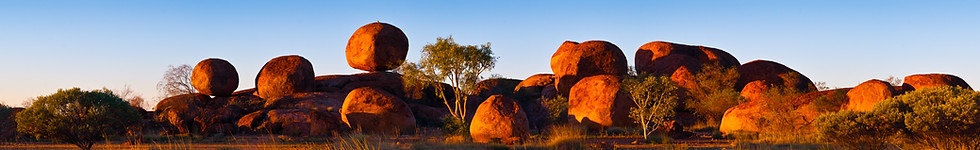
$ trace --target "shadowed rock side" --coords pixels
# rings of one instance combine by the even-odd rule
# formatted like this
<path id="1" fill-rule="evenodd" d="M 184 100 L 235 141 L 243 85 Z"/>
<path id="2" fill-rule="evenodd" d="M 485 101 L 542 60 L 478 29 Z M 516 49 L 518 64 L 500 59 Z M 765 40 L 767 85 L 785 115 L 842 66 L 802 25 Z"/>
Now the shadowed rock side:
<path id="1" fill-rule="evenodd" d="M 479 82 L 475 84 L 476 90 L 474 91 L 476 95 L 480 97 L 480 100 L 484 100 L 489 97 L 493 95 L 502 95 L 512 99 L 517 99 L 518 97 L 512 89 L 514 89 L 522 82 L 521 80 L 500 78 L 495 78 L 493 79 L 487 79 Z"/>
<path id="2" fill-rule="evenodd" d="M 554 74 L 535 74 L 523 80 L 514 88 L 513 92 L 516 94 L 535 98 L 540 97 L 540 93 L 543 89 L 543 87 L 553 85 L 555 81 L 555 77 Z"/>
<path id="3" fill-rule="evenodd" d="M 256 78 L 257 96 L 267 99 L 289 95 L 295 93 L 301 93 L 313 91 L 314 86 L 314 71 L 311 63 L 306 59 L 300 56 L 294 55 L 287 56 L 281 56 L 273 59 L 266 63 L 260 71 Z"/>
<path id="4" fill-rule="evenodd" d="M 416 120 L 409 106 L 399 98 L 386 92 L 370 87 L 364 87 L 355 89 L 348 94 L 343 104 L 341 111 L 341 119 L 352 129 L 358 129 L 363 132 L 380 134 L 397 135 L 400 133 L 414 133 L 416 126 Z"/>
<path id="5" fill-rule="evenodd" d="M 493 141 L 493 139 L 498 139 L 505 144 L 516 144 L 521 143 L 530 135 L 528 119 L 525 113 L 514 100 L 500 95 L 494 95 L 481 103 L 475 113 L 469 129 L 474 142 L 481 143 L 487 143 Z"/>
<path id="6" fill-rule="evenodd" d="M 764 60 L 755 60 L 742 65 L 738 67 L 738 70 L 740 77 L 735 86 L 737 90 L 741 90 L 750 82 L 761 80 L 767 84 L 782 87 L 787 87 L 794 88 L 800 92 L 809 92 L 817 90 L 815 86 L 811 80 L 802 74 L 781 64 L 775 62 Z M 790 76 L 796 74 L 795 78 Z"/>
<path id="7" fill-rule="evenodd" d="M 194 119 L 200 114 L 201 110 L 202 102 L 211 101 L 210 97 L 203 94 L 195 93 L 193 94 L 187 94 L 170 97 L 162 100 L 155 106 L 154 110 L 156 110 L 156 120 L 171 125 L 177 129 L 176 133 L 189 133 L 192 131 L 196 131 L 198 125 L 196 125 Z"/>
<path id="8" fill-rule="evenodd" d="M 197 91 L 203 94 L 215 96 L 230 96 L 238 86 L 239 80 L 237 71 L 233 65 L 222 59 L 214 58 L 210 58 L 201 61 L 196 65 L 191 76 L 193 85 Z"/>
<path id="9" fill-rule="evenodd" d="M 944 86 L 959 86 L 968 89 L 973 89 L 962 79 L 954 75 L 946 74 L 917 74 L 908 76 L 904 78 L 903 89 L 908 90 L 923 89 L 921 88 Z"/>
<path id="10" fill-rule="evenodd" d="M 315 86 L 314 91 L 323 92 L 340 92 L 347 93 L 357 88 L 366 87 L 373 87 L 390 93 L 394 95 L 405 95 L 404 88 L 400 74 L 388 72 L 371 72 L 369 73 L 363 73 L 348 75 L 327 75 L 315 77 Z"/>
<path id="11" fill-rule="evenodd" d="M 611 75 L 618 76 L 625 75 L 628 71 L 626 58 L 621 49 L 612 43 L 604 41 L 589 41 L 581 43 L 582 44 L 566 40 L 553 55 L 551 59 L 551 67 L 556 77 L 556 86 L 561 95 L 568 95 L 571 88 L 581 79 L 589 76 L 598 75 Z"/>
<path id="12" fill-rule="evenodd" d="M 598 75 L 581 79 L 571 90 L 571 94 L 569 97 L 569 105 L 568 116 L 574 116 L 576 121 L 591 128 L 600 128 L 613 126 L 620 127 L 630 126 L 634 123 L 633 119 L 629 118 L 629 109 L 635 105 L 630 96 L 623 91 L 620 91 L 620 85 L 621 77 L 610 75 Z"/>
<path id="13" fill-rule="evenodd" d="M 739 66 L 738 60 L 730 54 L 722 50 L 714 48 L 702 46 L 695 46 L 659 41 L 654 41 L 643 45 L 638 49 L 634 57 L 636 65 L 637 71 L 643 73 L 650 73 L 654 75 L 669 75 L 674 72 L 679 67 L 684 66 L 691 70 L 696 71 L 700 70 L 700 66 L 705 64 L 716 63 L 723 67 L 735 67 Z"/>
<path id="14" fill-rule="evenodd" d="M 361 27 L 356 30 L 348 42 L 346 50 L 346 56 L 348 64 L 353 68 L 366 71 L 384 71 L 396 68 L 403 63 L 407 55 L 409 43 L 405 34 L 398 28 L 390 24 L 377 22 L 368 24 Z"/>
<path id="15" fill-rule="evenodd" d="M 793 105 L 795 108 L 795 113 L 799 115 L 797 122 L 800 125 L 804 125 L 803 129 L 812 129 L 813 126 L 812 122 L 816 120 L 822 114 L 843 110 L 844 104 L 848 103 L 847 93 L 854 89 L 850 88 L 844 88 L 842 89 L 837 89 L 811 92 L 803 94 L 798 97 L 793 101 Z"/>
<path id="16" fill-rule="evenodd" d="M 862 111 L 871 111 L 876 103 L 881 101 L 892 97 L 898 94 L 894 88 L 887 82 L 881 80 L 873 79 L 864 82 L 855 87 L 846 94 L 849 100 L 847 104 L 844 107 L 845 110 Z"/>

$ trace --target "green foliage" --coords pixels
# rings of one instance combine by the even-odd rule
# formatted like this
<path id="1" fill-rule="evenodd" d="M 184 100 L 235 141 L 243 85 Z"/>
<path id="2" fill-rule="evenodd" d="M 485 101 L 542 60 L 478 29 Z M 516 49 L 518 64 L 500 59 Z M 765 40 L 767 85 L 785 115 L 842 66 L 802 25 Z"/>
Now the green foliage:
<path id="1" fill-rule="evenodd" d="M 621 90 L 628 92 L 637 106 L 630 109 L 630 117 L 636 120 L 643 130 L 645 139 L 654 131 L 651 130 L 665 124 L 668 118 L 674 116 L 674 109 L 677 104 L 677 97 L 673 94 L 678 88 L 670 78 L 665 76 L 660 77 L 648 75 L 640 75 L 636 76 L 625 76 L 621 83 Z"/>
<path id="2" fill-rule="evenodd" d="M 73 144 L 83 149 L 90 149 L 94 142 L 99 141 L 124 132 L 125 127 L 136 123 L 140 119 L 137 113 L 129 104 L 106 89 L 90 91 L 83 91 L 77 87 L 72 89 L 62 89 L 51 95 L 38 97 L 31 107 L 18 114 L 16 120 L 19 125 L 16 129 L 22 133 Z"/>
<path id="3" fill-rule="evenodd" d="M 827 114 L 819 118 L 818 129 L 824 140 L 832 141 L 836 138 L 858 142 L 862 140 L 871 142 L 885 138 L 892 138 L 901 139 L 901 141 L 890 141 L 894 143 L 905 142 L 935 149 L 980 149 L 980 131 L 980 92 L 973 91 L 959 87 L 946 87 L 924 88 L 879 102 L 871 112 L 851 112 L 847 111 Z"/>
<path id="4" fill-rule="evenodd" d="M 16 132 L 15 132 L 11 130 L 16 130 L 8 127 L 12 127 L 16 126 L 16 124 L 13 120 L 9 120 L 14 118 L 10 115 L 12 115 L 13 111 L 10 107 L 4 104 L 0 104 L 0 141 L 11 140 L 7 138 L 16 138 L 11 136 L 16 136 Z"/>
<path id="5" fill-rule="evenodd" d="M 887 148 L 890 136 L 895 132 L 884 126 L 889 125 L 869 113 L 863 113 L 846 110 L 839 112 L 820 116 L 816 123 L 819 138 L 842 146 L 849 149 L 883 149 Z"/>
<path id="6" fill-rule="evenodd" d="M 687 90 L 692 99 L 688 100 L 686 107 L 698 115 L 706 117 L 709 124 L 717 126 L 720 122 L 726 110 L 744 102 L 748 101 L 740 95 L 739 91 L 735 91 L 735 84 L 740 76 L 735 67 L 727 68 L 722 67 L 716 63 L 702 66 L 702 70 L 694 75 L 694 80 L 697 84 L 692 88 Z"/>
<path id="7" fill-rule="evenodd" d="M 812 101 L 810 107 L 814 107 L 813 109 L 819 112 L 838 112 L 842 105 L 847 103 L 848 98 L 846 94 L 850 91 L 848 90 L 836 90 L 827 95 L 822 95 L 818 97 Z"/>
<path id="8" fill-rule="evenodd" d="M 436 43 L 425 45 L 422 50 L 422 57 L 418 63 L 407 63 L 400 67 L 399 72 L 403 73 L 403 79 L 404 85 L 411 88 L 426 87 L 435 87 L 437 96 L 443 99 L 446 105 L 451 111 L 451 115 L 461 120 L 466 117 L 466 95 L 474 93 L 477 89 L 476 84 L 481 78 L 481 73 L 491 70 L 495 65 L 498 58 L 494 57 L 490 47 L 490 43 L 483 45 L 462 45 L 455 43 L 451 36 L 448 38 L 438 38 Z M 451 89 L 454 93 L 454 97 L 451 99 L 442 93 L 445 89 L 437 83 L 449 80 L 449 84 L 455 88 Z"/>
<path id="9" fill-rule="evenodd" d="M 567 112 L 569 105 L 569 101 L 567 97 L 558 95 L 560 96 L 554 97 L 556 98 L 547 99 L 546 103 L 549 111 L 549 119 L 554 121 L 557 122 L 565 122 L 567 118 Z"/>
<path id="10" fill-rule="evenodd" d="M 462 120 L 458 118 L 452 117 L 445 117 L 442 121 L 442 127 L 443 131 L 449 135 L 455 135 L 468 136 L 469 134 L 469 123 Z"/>

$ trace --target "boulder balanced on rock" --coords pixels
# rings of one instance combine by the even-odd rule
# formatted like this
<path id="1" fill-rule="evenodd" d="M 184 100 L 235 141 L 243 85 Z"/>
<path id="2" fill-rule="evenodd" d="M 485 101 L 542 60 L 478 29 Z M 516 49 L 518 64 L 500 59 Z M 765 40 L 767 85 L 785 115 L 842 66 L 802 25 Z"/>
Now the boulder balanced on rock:
<path id="1" fill-rule="evenodd" d="M 605 41 L 589 41 L 581 43 L 565 41 L 553 55 L 551 59 L 551 67 L 556 77 L 556 87 L 561 95 L 568 95 L 570 90 L 580 79 L 595 75 L 612 75 L 617 76 L 624 75 L 628 72 L 627 60 L 621 49 L 612 43 Z"/>
<path id="2" fill-rule="evenodd" d="M 356 30 L 348 42 L 346 50 L 346 57 L 349 65 L 356 69 L 373 72 L 390 70 L 398 67 L 403 63 L 407 55 L 409 43 L 405 34 L 398 28 L 390 24 L 377 22 L 365 25 Z"/>
<path id="3" fill-rule="evenodd" d="M 511 144 L 520 143 L 530 135 L 528 118 L 520 106 L 513 100 L 500 95 L 493 95 L 482 103 L 478 107 L 469 128 L 471 136 L 474 142 L 483 143 L 487 143 L 496 139 L 505 144 Z"/>
<path id="4" fill-rule="evenodd" d="M 314 73 L 312 65 L 308 60 L 300 56 L 294 55 L 287 56 L 281 56 L 273 59 L 266 63 L 260 71 L 256 78 L 256 95 L 264 99 L 267 99 L 290 95 L 294 93 L 300 93 L 312 91 L 315 85 L 314 82 Z"/>
<path id="5" fill-rule="evenodd" d="M 199 62 L 195 67 L 191 76 L 192 84 L 199 93 L 215 96 L 230 96 L 238 87 L 239 80 L 237 71 L 234 66 L 225 60 L 216 58 L 209 58 Z"/>

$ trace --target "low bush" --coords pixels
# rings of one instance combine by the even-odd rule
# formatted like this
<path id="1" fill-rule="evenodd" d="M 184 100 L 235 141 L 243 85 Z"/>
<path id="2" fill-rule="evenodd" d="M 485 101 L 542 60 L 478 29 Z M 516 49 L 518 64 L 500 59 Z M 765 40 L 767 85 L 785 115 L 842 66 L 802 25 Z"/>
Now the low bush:
<path id="1" fill-rule="evenodd" d="M 882 101 L 875 105 L 871 112 L 857 112 L 847 111 L 825 114 L 818 119 L 818 131 L 822 140 L 838 143 L 845 147 L 860 148 L 868 147 L 872 148 L 903 143 L 911 145 L 936 149 L 980 149 L 980 124 L 980 92 L 962 88 L 945 86 L 946 87 L 923 88 Z M 880 143 L 885 145 L 875 145 Z"/>

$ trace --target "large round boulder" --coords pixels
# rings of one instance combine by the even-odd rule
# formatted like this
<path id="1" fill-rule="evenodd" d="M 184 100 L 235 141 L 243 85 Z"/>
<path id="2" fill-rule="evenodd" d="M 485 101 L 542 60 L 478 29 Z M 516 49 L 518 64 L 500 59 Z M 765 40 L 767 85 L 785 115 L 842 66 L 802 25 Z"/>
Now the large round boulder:
<path id="1" fill-rule="evenodd" d="M 530 135 L 528 119 L 525 113 L 514 100 L 500 95 L 493 95 L 479 105 L 469 128 L 470 134 L 474 142 L 482 143 L 486 143 L 490 142 L 494 139 L 498 139 L 505 144 L 511 144 L 520 143 Z"/>
<path id="2" fill-rule="evenodd" d="M 948 86 L 957 86 L 968 89 L 973 89 L 962 79 L 954 75 L 946 74 L 939 74 L 936 73 L 932 74 L 917 74 L 908 76 L 904 78 L 904 82 L 903 86 L 905 90 L 912 90 L 925 88 L 929 87 Z"/>
<path id="3" fill-rule="evenodd" d="M 237 89 L 239 81 L 237 70 L 235 68 L 232 64 L 225 60 L 216 58 L 209 58 L 199 62 L 194 69 L 191 78 L 193 87 L 200 93 L 215 96 L 230 96 Z"/>
<path id="4" fill-rule="evenodd" d="M 776 62 L 764 60 L 755 60 L 742 65 L 738 67 L 738 70 L 740 77 L 736 83 L 736 89 L 741 90 L 750 82 L 761 80 L 767 84 L 785 88 L 793 88 L 800 92 L 804 93 L 818 90 L 810 79 L 798 72 L 790 68 Z"/>
<path id="5" fill-rule="evenodd" d="M 629 116 L 629 109 L 636 106 L 628 94 L 624 91 L 620 90 L 621 77 L 612 75 L 597 75 L 584 78 L 571 88 L 571 93 L 569 97 L 569 104 L 568 115 L 584 125 L 593 128 L 598 128 L 614 126 L 621 127 L 633 125 L 634 121 Z"/>
<path id="6" fill-rule="evenodd" d="M 876 103 L 881 101 L 892 97 L 898 94 L 894 88 L 887 82 L 881 80 L 873 79 L 864 82 L 858 85 L 852 89 L 848 92 L 847 91 L 848 103 L 844 107 L 845 110 L 862 111 L 871 111 Z"/>
<path id="7" fill-rule="evenodd" d="M 636 65 L 637 71 L 643 73 L 650 73 L 656 75 L 669 75 L 675 71 L 678 67 L 684 66 L 694 71 L 698 71 L 701 65 L 716 63 L 723 67 L 734 67 L 739 66 L 738 60 L 730 54 L 722 50 L 714 48 L 702 46 L 695 46 L 659 41 L 654 41 L 643 45 L 638 49 L 634 57 Z"/>
<path id="8" fill-rule="evenodd" d="M 281 56 L 273 59 L 266 63 L 260 71 L 256 78 L 257 95 L 262 98 L 267 99 L 289 95 L 296 93 L 300 93 L 312 91 L 314 87 L 314 71 L 311 63 L 306 59 L 300 56 L 294 55 L 290 55 L 288 56 Z"/>
<path id="9" fill-rule="evenodd" d="M 371 133 L 396 135 L 400 133 L 411 133 L 415 131 L 416 124 L 416 120 L 409 106 L 398 97 L 381 90 L 371 87 L 363 87 L 355 89 L 348 94 L 343 104 L 340 112 L 343 122 L 353 129 L 359 129 L 363 132 Z"/>
<path id="10" fill-rule="evenodd" d="M 346 49 L 346 58 L 349 65 L 353 68 L 366 71 L 384 71 L 396 68 L 403 63 L 407 55 L 409 44 L 408 38 L 400 29 L 392 25 L 385 23 L 376 22 L 365 25 L 356 30 L 349 40 Z"/>
<path id="11" fill-rule="evenodd" d="M 571 88 L 581 79 L 589 76 L 598 75 L 612 75 L 616 76 L 625 75 L 628 71 L 627 60 L 621 49 L 612 43 L 604 41 L 589 41 L 580 43 L 565 41 L 553 55 L 551 59 L 551 67 L 557 79 L 556 84 L 557 88 L 561 95 L 568 95 Z"/>
<path id="12" fill-rule="evenodd" d="M 726 110 L 720 124 L 719 129 L 720 132 L 728 134 L 739 132 L 761 132 L 760 124 L 759 124 L 766 112 L 760 109 L 760 104 L 764 101 L 749 101 L 744 103 L 740 104 Z"/>

